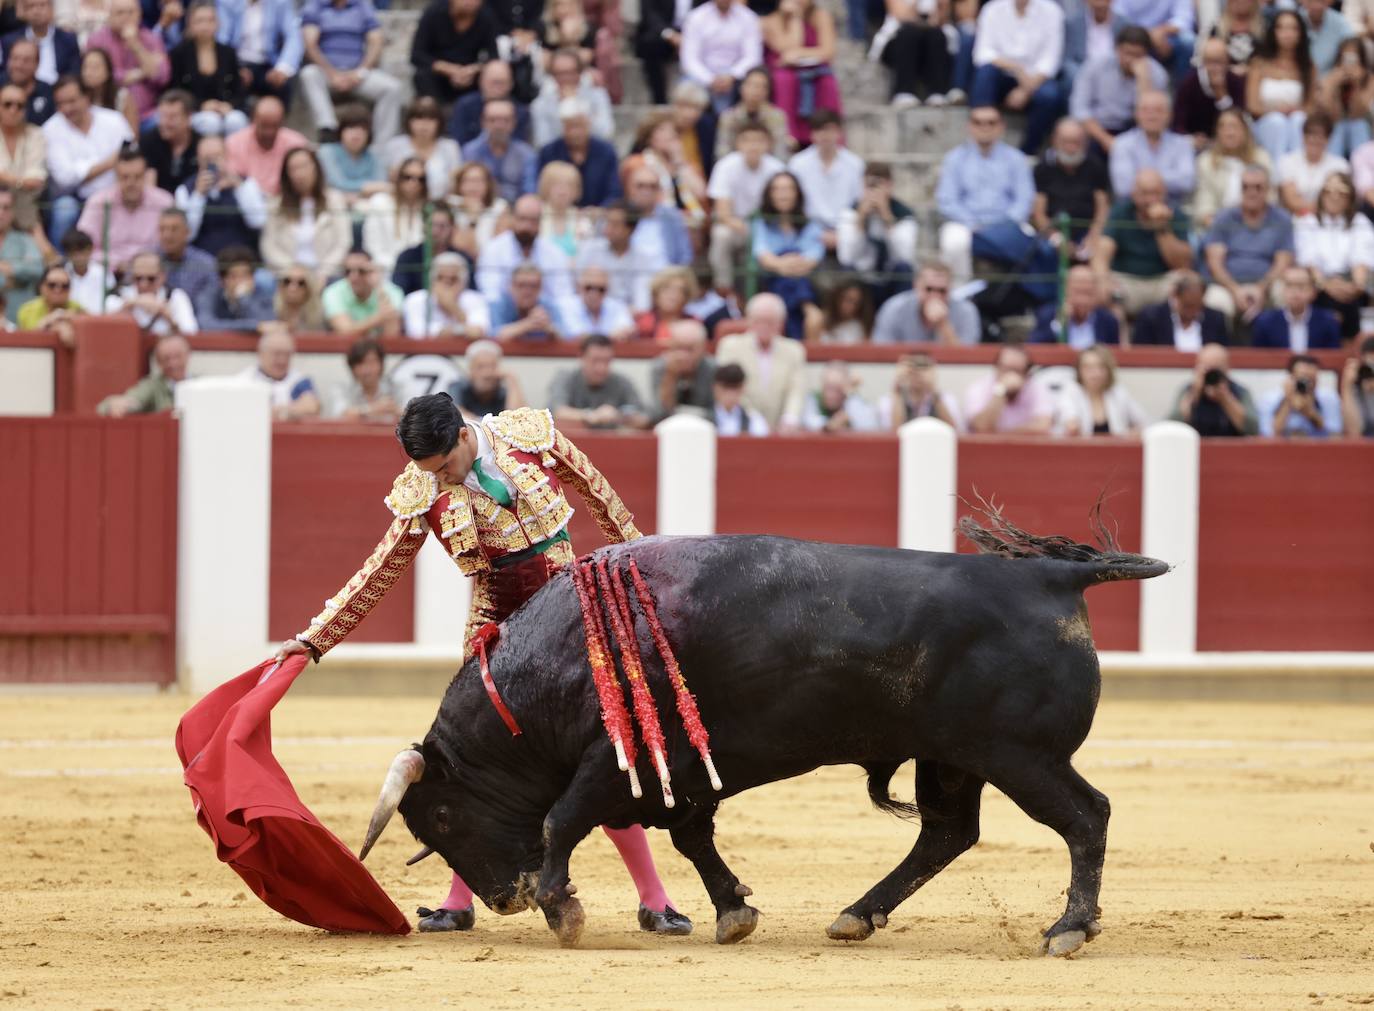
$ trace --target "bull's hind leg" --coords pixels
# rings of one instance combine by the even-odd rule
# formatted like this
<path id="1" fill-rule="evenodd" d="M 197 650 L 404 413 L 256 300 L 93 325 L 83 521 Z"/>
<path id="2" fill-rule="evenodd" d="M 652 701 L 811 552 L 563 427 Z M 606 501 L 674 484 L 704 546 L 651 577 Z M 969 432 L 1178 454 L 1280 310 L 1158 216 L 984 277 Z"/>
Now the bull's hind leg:
<path id="1" fill-rule="evenodd" d="M 758 910 L 746 904 L 743 898 L 753 893 L 730 870 L 717 850 L 714 840 L 714 808 L 700 809 L 686 820 L 670 828 L 670 834 L 675 847 L 695 866 L 717 911 L 716 941 L 721 944 L 734 943 L 748 936 L 757 927 Z"/>
<path id="2" fill-rule="evenodd" d="M 829 938 L 846 941 L 861 941 L 872 935 L 875 929 L 886 925 L 888 914 L 961 854 L 977 843 L 979 832 L 980 800 L 984 782 L 951 766 L 931 761 L 917 763 L 917 803 L 921 819 L 920 833 L 914 847 L 903 861 L 859 900 L 846 909 L 827 930 Z"/>

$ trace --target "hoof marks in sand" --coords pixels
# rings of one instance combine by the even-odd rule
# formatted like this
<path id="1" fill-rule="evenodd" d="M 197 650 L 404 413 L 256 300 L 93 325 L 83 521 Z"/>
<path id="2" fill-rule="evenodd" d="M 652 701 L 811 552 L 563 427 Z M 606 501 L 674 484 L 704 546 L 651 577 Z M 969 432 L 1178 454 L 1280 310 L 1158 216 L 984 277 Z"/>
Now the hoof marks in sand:
<path id="1" fill-rule="evenodd" d="M 716 944 L 732 944 L 741 941 L 755 930 L 759 916 L 758 910 L 750 906 L 746 905 L 738 909 L 729 911 L 717 919 L 716 930 Z"/>
<path id="2" fill-rule="evenodd" d="M 874 926 L 865 919 L 849 912 L 843 912 L 827 929 L 827 935 L 830 939 L 849 942 L 865 940 L 874 933 Z"/>

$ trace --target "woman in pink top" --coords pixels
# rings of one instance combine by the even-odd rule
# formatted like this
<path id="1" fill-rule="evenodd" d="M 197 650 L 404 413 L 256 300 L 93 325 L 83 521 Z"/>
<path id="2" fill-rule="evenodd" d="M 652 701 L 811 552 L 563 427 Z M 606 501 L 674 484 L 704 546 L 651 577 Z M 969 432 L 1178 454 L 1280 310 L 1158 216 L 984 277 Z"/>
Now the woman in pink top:
<path id="1" fill-rule="evenodd" d="M 773 102 L 787 114 L 791 136 L 803 147 L 810 142 L 810 115 L 821 108 L 843 113 L 838 83 L 830 66 L 834 59 L 836 31 L 833 16 L 813 0 L 782 0 L 777 10 L 761 20 L 765 51 L 765 63 L 772 73 Z"/>
<path id="2" fill-rule="evenodd" d="M 155 109 L 158 97 L 170 80 L 170 64 L 161 38 L 152 30 L 140 27 L 140 8 L 136 0 L 111 0 L 108 24 L 92 33 L 87 43 L 87 48 L 101 48 L 109 55 L 117 84 L 128 89 L 134 101 L 140 120 L 146 119 Z"/>

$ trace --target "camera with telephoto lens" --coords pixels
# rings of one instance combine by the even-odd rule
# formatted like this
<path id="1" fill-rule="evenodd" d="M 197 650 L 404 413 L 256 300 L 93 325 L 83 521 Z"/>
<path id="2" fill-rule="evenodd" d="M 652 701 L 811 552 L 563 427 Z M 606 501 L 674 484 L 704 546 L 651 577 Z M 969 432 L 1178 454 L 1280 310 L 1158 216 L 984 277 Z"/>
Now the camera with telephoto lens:
<path id="1" fill-rule="evenodd" d="M 1300 395 L 1308 395 L 1311 391 L 1311 385 L 1309 381 L 1305 379 L 1297 379 L 1294 385 L 1295 392 Z"/>
<path id="2" fill-rule="evenodd" d="M 1225 382 L 1225 374 L 1223 370 L 1218 368 L 1212 368 L 1205 372 L 1203 378 L 1203 385 L 1208 387 L 1220 385 Z"/>

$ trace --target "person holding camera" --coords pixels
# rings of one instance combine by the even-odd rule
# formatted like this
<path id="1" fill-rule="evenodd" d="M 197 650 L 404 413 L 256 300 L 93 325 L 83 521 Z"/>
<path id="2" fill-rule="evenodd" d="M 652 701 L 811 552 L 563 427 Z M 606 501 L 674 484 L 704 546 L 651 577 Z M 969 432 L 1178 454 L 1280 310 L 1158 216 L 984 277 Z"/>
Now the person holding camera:
<path id="1" fill-rule="evenodd" d="M 1360 342 L 1359 357 L 1347 360 L 1342 370 L 1339 384 L 1342 410 L 1344 432 L 1351 436 L 1374 437 L 1374 336 L 1367 336 Z"/>
<path id="2" fill-rule="evenodd" d="M 1233 437 L 1257 434 L 1258 422 L 1252 397 L 1246 388 L 1229 377 L 1229 352 L 1225 346 L 1209 342 L 1201 348 L 1196 358 L 1193 379 L 1180 391 L 1171 419 L 1188 423 L 1204 437 Z"/>
<path id="3" fill-rule="evenodd" d="M 945 422 L 957 431 L 963 430 L 958 407 L 953 395 L 941 391 L 935 363 L 927 354 L 904 355 L 898 360 L 891 392 L 882 396 L 877 405 L 879 428 L 895 431 L 908 421 L 923 417 L 933 417 Z"/>
<path id="4" fill-rule="evenodd" d="M 1316 359 L 1306 354 L 1295 354 L 1287 364 L 1287 376 L 1281 386 L 1264 394 L 1258 404 L 1260 434 L 1267 437 L 1306 437 L 1319 438 L 1337 436 L 1342 433 L 1342 406 L 1340 398 L 1334 391 L 1318 387 L 1320 367 Z"/>

